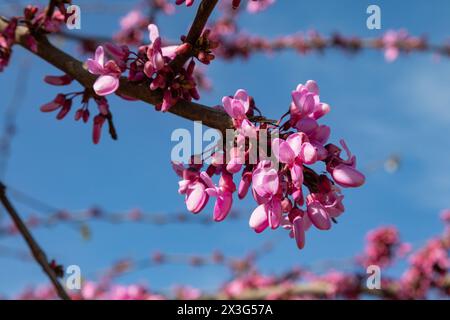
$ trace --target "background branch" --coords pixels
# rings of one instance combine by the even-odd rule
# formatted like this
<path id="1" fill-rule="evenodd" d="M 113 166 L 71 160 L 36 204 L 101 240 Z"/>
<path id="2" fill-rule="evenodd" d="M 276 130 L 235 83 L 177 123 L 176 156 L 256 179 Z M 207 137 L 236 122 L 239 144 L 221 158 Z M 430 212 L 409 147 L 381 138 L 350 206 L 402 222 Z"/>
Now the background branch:
<path id="1" fill-rule="evenodd" d="M 55 272 L 49 264 L 45 253 L 38 244 L 35 240 L 15 209 L 9 200 L 6 194 L 6 186 L 0 181 L 0 201 L 16 225 L 23 237 L 31 251 L 35 259 L 42 268 L 49 278 L 57 293 L 60 298 L 64 300 L 71 300 L 69 296 L 61 284 L 58 280 Z"/>

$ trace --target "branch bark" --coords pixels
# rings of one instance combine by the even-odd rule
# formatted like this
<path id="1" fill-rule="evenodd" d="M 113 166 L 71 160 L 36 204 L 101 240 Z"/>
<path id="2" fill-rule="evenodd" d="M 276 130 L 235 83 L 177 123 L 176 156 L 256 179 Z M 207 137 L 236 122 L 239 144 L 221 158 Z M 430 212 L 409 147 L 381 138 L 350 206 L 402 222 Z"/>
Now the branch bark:
<path id="1" fill-rule="evenodd" d="M 50 266 L 45 253 L 37 243 L 13 206 L 6 194 L 6 187 L 0 180 L 0 201 L 16 225 L 18 229 L 31 251 L 33 256 L 37 262 L 42 268 L 49 278 L 57 293 L 60 298 L 64 300 L 71 300 L 69 296 L 59 281 L 54 271 Z"/>

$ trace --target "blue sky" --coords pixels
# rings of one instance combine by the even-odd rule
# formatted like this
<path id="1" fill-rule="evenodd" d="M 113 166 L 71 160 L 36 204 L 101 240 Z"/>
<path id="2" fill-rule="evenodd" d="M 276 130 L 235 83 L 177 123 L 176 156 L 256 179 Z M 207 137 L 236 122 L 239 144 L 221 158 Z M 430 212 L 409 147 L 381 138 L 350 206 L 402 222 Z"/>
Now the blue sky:
<path id="1" fill-rule="evenodd" d="M 450 144 L 448 137 L 450 122 L 450 61 L 444 57 L 437 63 L 431 54 L 416 53 L 391 63 L 386 63 L 381 52 L 367 51 L 355 56 L 328 50 L 324 55 L 312 54 L 303 57 L 290 51 L 271 56 L 257 55 L 248 61 L 237 60 L 230 62 L 215 61 L 207 71 L 214 84 L 214 91 L 202 95 L 202 104 L 217 105 L 224 96 L 244 87 L 254 98 L 267 117 L 280 117 L 289 101 L 291 89 L 310 78 L 316 80 L 321 88 L 321 99 L 331 105 L 333 111 L 322 120 L 332 127 L 332 142 L 344 138 L 357 156 L 360 168 L 366 168 L 394 153 L 401 155 L 402 165 L 397 173 L 389 174 L 382 170 L 367 172 L 367 185 L 355 190 L 345 190 L 346 211 L 337 225 L 329 232 L 308 232 L 306 248 L 299 252 L 283 230 L 255 235 L 245 220 L 218 223 L 211 226 L 177 225 L 161 227 L 148 225 L 92 223 L 93 238 L 89 241 L 82 240 L 80 233 L 66 226 L 37 230 L 33 232 L 48 254 L 66 265 L 79 264 L 84 274 L 91 274 L 121 257 L 143 258 L 158 250 L 168 253 L 207 254 L 218 248 L 229 255 L 241 256 L 271 239 L 277 243 L 274 250 L 260 260 L 259 266 L 265 272 L 282 271 L 292 266 L 350 257 L 362 250 L 364 234 L 372 228 L 388 224 L 398 225 L 404 239 L 415 245 L 440 232 L 439 211 L 449 206 L 450 176 Z M 0 110 L 1 120 L 13 93 L 20 66 L 27 60 L 28 84 L 17 120 L 18 131 L 13 143 L 12 154 L 5 180 L 9 184 L 59 208 L 77 210 L 97 205 L 114 212 L 137 207 L 149 212 L 178 212 L 184 210 L 183 198 L 177 194 L 177 178 L 170 167 L 171 132 L 178 128 L 193 129 L 193 124 L 169 114 L 156 113 L 151 106 L 138 102 L 130 103 L 114 98 L 110 99 L 119 135 L 119 141 L 111 141 L 105 134 L 99 146 L 91 144 L 91 127 L 71 120 L 56 121 L 53 115 L 40 113 L 39 106 L 53 99 L 59 90 L 40 81 L 46 74 L 59 74 L 54 68 L 16 47 L 11 65 L 0 76 L 2 103 Z M 247 32 L 272 37 L 313 29 L 327 35 L 337 30 L 347 35 L 378 36 L 389 29 L 405 28 L 413 35 L 427 34 L 432 43 L 441 43 L 450 36 L 450 3 L 444 0 L 426 1 L 279 1 L 263 14 L 242 16 L 241 24 Z M 144 282 L 157 289 L 168 288 L 179 282 L 211 290 L 228 277 L 227 270 L 219 267 L 194 268 L 183 266 L 164 266 L 132 273 L 119 279 L 121 283 Z M 82 10 L 82 29 L 78 33 L 108 35 L 118 29 L 118 19 L 124 11 L 133 6 L 130 1 L 98 1 L 102 6 L 97 7 L 84 0 L 78 0 Z M 0 256 L 0 293 L 14 294 L 26 285 L 43 283 L 48 281 L 36 265 Z M 186 31 L 195 9 L 180 8 L 176 16 L 159 19 L 160 34 L 173 40 Z M 366 9 L 369 4 L 379 4 L 382 11 L 382 30 L 371 31 L 366 28 Z M 16 237 L 0 239 L 0 244 L 19 249 L 26 249 L 22 240 Z M 235 207 L 250 214 L 255 202 L 250 199 L 235 203 Z M 0 13 L 10 14 L 9 1 L 0 1 Z M 70 43 L 60 42 L 65 50 L 74 53 L 77 49 Z M 17 205 L 23 215 L 34 213 L 25 207 Z M 209 206 L 200 214 L 212 215 Z M 8 217 L 1 215 L 0 223 L 6 223 Z"/>

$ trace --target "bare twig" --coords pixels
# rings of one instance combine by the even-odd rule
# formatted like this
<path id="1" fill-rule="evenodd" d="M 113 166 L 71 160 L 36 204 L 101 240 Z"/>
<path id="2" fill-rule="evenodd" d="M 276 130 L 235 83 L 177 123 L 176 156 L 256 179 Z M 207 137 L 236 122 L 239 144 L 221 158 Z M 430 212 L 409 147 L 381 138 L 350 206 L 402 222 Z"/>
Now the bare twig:
<path id="1" fill-rule="evenodd" d="M 6 186 L 0 181 L 0 201 L 16 225 L 19 230 L 37 262 L 42 268 L 49 278 L 53 285 L 59 297 L 64 300 L 70 300 L 69 296 L 61 284 L 58 280 L 54 270 L 50 266 L 45 253 L 38 244 L 35 240 L 17 212 L 11 203 L 6 194 Z"/>

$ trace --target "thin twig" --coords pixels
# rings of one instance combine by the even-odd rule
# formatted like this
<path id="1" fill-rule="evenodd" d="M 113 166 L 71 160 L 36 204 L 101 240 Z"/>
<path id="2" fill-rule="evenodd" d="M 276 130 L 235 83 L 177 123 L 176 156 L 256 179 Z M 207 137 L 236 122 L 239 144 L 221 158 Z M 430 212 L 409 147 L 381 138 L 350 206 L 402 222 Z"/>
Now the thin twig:
<path id="1" fill-rule="evenodd" d="M 56 275 L 54 271 L 50 266 L 45 253 L 38 244 L 35 240 L 26 226 L 6 195 L 6 187 L 0 180 L 0 201 L 16 225 L 19 230 L 37 262 L 42 268 L 49 278 L 53 285 L 59 297 L 64 300 L 71 300 L 69 296 L 61 284 L 58 280 Z"/>

